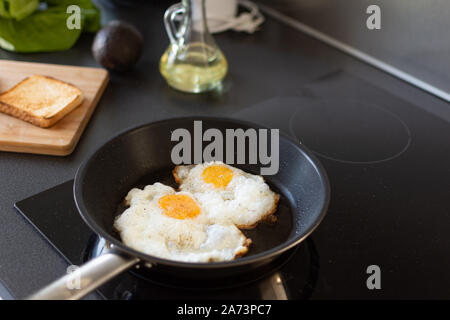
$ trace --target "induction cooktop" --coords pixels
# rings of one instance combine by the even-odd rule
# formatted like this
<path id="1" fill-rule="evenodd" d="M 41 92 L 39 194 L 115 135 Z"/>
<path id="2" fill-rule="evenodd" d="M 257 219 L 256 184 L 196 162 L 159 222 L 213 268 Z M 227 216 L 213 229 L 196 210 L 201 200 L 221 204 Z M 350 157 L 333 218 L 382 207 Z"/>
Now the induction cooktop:
<path id="1" fill-rule="evenodd" d="M 318 259 L 313 240 L 309 239 L 301 245 L 287 252 L 267 266 L 255 270 L 226 282 L 192 283 L 185 283 L 159 275 L 151 276 L 151 269 L 148 277 L 144 278 L 136 274 L 131 270 L 120 275 L 98 289 L 98 293 L 105 299 L 260 299 L 295 299 L 308 298 L 313 290 L 317 277 Z M 16 203 L 16 207 L 25 218 L 38 229 L 41 233 L 67 261 L 71 265 L 79 266 L 88 260 L 101 254 L 105 248 L 105 243 L 92 232 L 82 220 L 78 213 L 72 196 L 73 180 L 62 184 L 29 198 Z"/>
<path id="2" fill-rule="evenodd" d="M 344 71 L 339 70 L 322 77 L 310 84 L 300 88 L 294 95 L 287 97 L 277 97 L 242 110 L 236 117 L 276 128 L 296 138 L 314 152 L 327 170 L 331 186 L 331 200 L 327 216 L 312 236 L 320 257 L 320 270 L 317 284 L 312 298 L 408 299 L 425 298 L 450 298 L 449 283 L 450 251 L 450 203 L 449 199 L 450 181 L 450 124 L 426 111 L 420 106 L 414 105 L 380 88 L 361 78 Z M 367 284 L 372 266 L 380 267 L 381 289 L 369 289 Z"/>
<path id="3" fill-rule="evenodd" d="M 336 71 L 300 88 L 292 96 L 274 97 L 235 113 L 234 117 L 276 128 L 293 137 L 313 151 L 326 169 L 331 183 L 331 202 L 327 215 L 321 224 L 307 240 L 272 265 L 228 288 L 213 285 L 202 289 L 181 285 L 175 286 L 165 279 L 139 279 L 131 272 L 126 272 L 99 289 L 99 293 L 106 299 L 189 299 L 196 298 L 219 299 L 342 299 L 349 298 L 368 299 L 449 298 L 450 240 L 450 203 L 448 195 L 450 188 L 450 125 L 445 121 L 402 99 L 344 71 Z M 72 180 L 17 203 L 16 207 L 67 260 L 69 264 L 80 264 L 102 250 L 102 244 L 82 221 L 75 209 L 72 197 Z M 375 273 L 376 269 L 377 286 L 370 285 Z"/>

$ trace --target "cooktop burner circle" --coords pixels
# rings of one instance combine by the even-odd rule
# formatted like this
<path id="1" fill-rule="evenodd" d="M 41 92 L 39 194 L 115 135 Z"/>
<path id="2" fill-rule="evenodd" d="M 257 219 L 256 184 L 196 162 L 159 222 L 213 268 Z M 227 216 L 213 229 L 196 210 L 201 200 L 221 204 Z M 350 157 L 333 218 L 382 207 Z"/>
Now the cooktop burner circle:
<path id="1" fill-rule="evenodd" d="M 381 107 L 370 103 L 348 99 L 334 99 L 332 100 L 322 100 L 316 103 L 299 106 L 297 110 L 290 118 L 289 129 L 292 135 L 318 155 L 326 159 L 353 164 L 376 163 L 391 160 L 399 156 L 407 150 L 411 142 L 411 136 L 410 131 L 406 123 L 393 113 Z"/>

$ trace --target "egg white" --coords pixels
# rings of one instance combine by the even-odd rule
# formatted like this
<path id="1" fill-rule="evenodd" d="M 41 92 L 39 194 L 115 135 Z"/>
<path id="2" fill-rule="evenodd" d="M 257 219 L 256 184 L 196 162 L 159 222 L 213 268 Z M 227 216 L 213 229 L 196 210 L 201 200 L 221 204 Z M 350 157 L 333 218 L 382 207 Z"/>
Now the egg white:
<path id="1" fill-rule="evenodd" d="M 231 223 L 235 225 L 239 228 L 247 229 L 255 227 L 261 220 L 270 219 L 275 220 L 274 214 L 276 210 L 279 199 L 279 195 L 272 191 L 261 176 L 250 174 L 219 161 L 215 161 L 196 165 L 184 166 L 177 166 L 173 172 L 175 179 L 180 185 L 180 190 L 193 194 L 204 210 L 210 220 L 223 223 Z M 214 165 L 225 166 L 233 171 L 232 179 L 225 188 L 216 187 L 213 183 L 206 183 L 202 177 L 203 170 L 210 166 L 216 166 Z"/>
<path id="2" fill-rule="evenodd" d="M 235 225 L 227 223 L 213 222 L 206 213 L 202 205 L 198 203 L 201 211 L 195 218 L 178 219 L 167 216 L 157 202 L 162 196 L 172 194 L 186 194 L 198 202 L 194 196 L 188 192 L 176 192 L 173 188 L 159 183 L 146 186 L 143 190 L 135 188 L 130 191 L 124 200 L 129 207 L 115 219 L 114 226 L 121 236 L 122 242 L 128 246 L 144 253 L 162 258 L 179 261 L 190 262 L 228 261 L 246 253 L 250 242 Z"/>

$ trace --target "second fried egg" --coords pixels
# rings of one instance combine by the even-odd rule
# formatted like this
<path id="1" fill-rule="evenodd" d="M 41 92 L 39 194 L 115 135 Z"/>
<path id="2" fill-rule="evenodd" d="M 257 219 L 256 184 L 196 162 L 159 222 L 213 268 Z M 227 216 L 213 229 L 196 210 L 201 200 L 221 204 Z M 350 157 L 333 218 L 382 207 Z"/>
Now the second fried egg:
<path id="1" fill-rule="evenodd" d="M 180 185 L 180 190 L 193 194 L 197 200 L 203 207 L 209 219 L 218 222 L 231 223 L 240 228 L 246 229 L 255 227 L 260 221 L 274 217 L 274 216 L 280 196 L 272 191 L 261 176 L 249 174 L 241 170 L 225 164 L 222 162 L 216 161 L 196 165 L 186 166 L 177 166 L 173 171 L 174 178 Z"/>

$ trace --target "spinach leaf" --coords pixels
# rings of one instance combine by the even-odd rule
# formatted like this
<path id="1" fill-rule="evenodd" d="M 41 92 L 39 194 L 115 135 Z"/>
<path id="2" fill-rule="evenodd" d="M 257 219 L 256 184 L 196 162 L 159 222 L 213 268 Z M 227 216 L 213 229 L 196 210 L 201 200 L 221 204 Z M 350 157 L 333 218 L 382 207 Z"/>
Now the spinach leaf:
<path id="1" fill-rule="evenodd" d="M 73 46 L 82 32 L 95 32 L 101 27 L 100 22 L 100 10 L 89 0 L 48 0 L 46 10 L 38 10 L 29 16 L 19 21 L 15 19 L 7 18 L 0 18 L 0 47 L 7 50 L 19 52 L 43 52 L 67 50 Z M 67 20 L 70 15 L 66 12 L 68 5 L 78 5 L 81 10 L 81 29 L 69 29 L 67 26 Z M 2 0 L 0 0 L 0 12 L 1 8 Z"/>
<path id="2" fill-rule="evenodd" d="M 6 18 L 12 18 L 20 20 L 30 15 L 38 8 L 39 4 L 39 0 L 0 0 L 0 16 Z"/>

